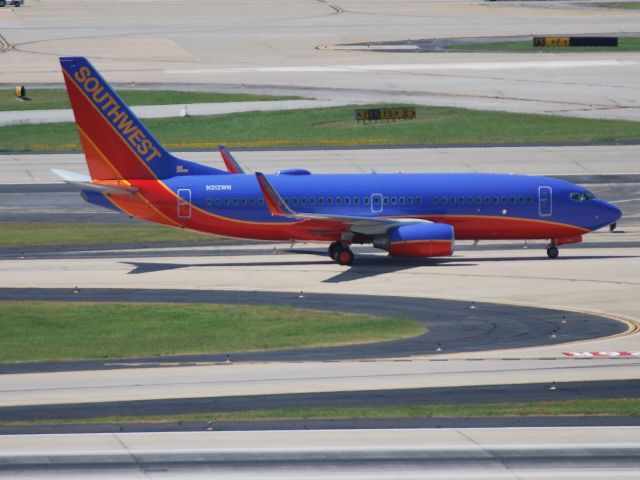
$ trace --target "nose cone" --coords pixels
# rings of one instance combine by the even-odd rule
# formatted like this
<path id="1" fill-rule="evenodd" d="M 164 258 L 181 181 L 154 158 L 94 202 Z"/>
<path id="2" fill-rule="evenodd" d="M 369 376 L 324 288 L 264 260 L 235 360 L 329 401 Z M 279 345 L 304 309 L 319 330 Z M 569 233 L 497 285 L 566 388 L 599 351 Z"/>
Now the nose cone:
<path id="1" fill-rule="evenodd" d="M 616 206 L 601 200 L 598 200 L 599 206 L 597 216 L 597 228 L 600 228 L 609 225 L 618 221 L 622 216 L 622 211 Z"/>
<path id="2" fill-rule="evenodd" d="M 616 206 L 605 202 L 608 209 L 608 211 L 609 219 L 607 223 L 610 224 L 617 222 L 622 216 L 622 211 Z"/>

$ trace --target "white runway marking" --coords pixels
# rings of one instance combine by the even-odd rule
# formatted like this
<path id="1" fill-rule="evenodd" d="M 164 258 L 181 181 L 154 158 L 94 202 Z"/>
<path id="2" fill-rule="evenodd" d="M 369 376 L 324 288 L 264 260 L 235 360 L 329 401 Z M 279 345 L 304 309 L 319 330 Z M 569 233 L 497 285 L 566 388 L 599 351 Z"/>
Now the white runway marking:
<path id="1" fill-rule="evenodd" d="M 335 65 L 319 66 L 315 65 L 303 66 L 281 66 L 259 67 L 175 69 L 167 69 L 164 73 L 178 75 L 187 74 L 236 73 L 333 73 L 360 73 L 366 71 L 435 71 L 458 70 L 482 71 L 548 69 L 547 70 L 580 68 L 603 67 L 624 67 L 640 65 L 640 61 L 634 60 L 597 59 L 593 60 L 530 61 L 496 62 L 431 63 L 401 64 L 345 65 Z"/>

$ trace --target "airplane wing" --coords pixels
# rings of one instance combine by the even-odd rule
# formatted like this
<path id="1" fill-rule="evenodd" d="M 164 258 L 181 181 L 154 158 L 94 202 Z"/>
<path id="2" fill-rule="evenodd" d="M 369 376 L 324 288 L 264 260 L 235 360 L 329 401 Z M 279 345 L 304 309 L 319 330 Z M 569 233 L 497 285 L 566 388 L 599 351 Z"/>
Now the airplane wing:
<path id="1" fill-rule="evenodd" d="M 220 145 L 219 148 L 220 153 L 228 171 L 233 174 L 245 174 L 245 171 L 229 151 L 226 147 Z"/>
<path id="2" fill-rule="evenodd" d="M 65 182 L 79 187 L 85 190 L 93 191 L 101 193 L 106 193 L 114 195 L 135 194 L 138 190 L 137 188 L 117 183 L 107 183 L 109 181 L 104 181 L 105 183 L 97 183 L 91 180 L 89 176 L 70 171 L 53 169 L 52 172 L 61 178 Z"/>
<path id="3" fill-rule="evenodd" d="M 392 226 L 423 223 L 433 223 L 426 220 L 410 218 L 369 217 L 363 216 L 333 215 L 297 212 L 291 209 L 262 173 L 256 172 L 257 179 L 265 199 L 265 203 L 273 216 L 281 216 L 304 220 L 326 221 L 333 226 L 338 222 L 343 224 L 347 230 L 357 234 L 370 235 L 383 234 Z M 330 227 L 331 231 L 336 227 Z"/>

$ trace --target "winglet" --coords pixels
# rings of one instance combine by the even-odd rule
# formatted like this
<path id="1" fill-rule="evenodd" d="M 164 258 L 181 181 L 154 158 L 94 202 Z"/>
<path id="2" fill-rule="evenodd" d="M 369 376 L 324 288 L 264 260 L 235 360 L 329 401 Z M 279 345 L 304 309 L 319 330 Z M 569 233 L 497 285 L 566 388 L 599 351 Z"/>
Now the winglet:
<path id="1" fill-rule="evenodd" d="M 275 216 L 283 216 L 294 217 L 297 215 L 286 203 L 261 172 L 256 172 L 255 174 L 264 197 L 267 206 L 271 214 Z"/>
<path id="2" fill-rule="evenodd" d="M 226 166 L 228 171 L 233 174 L 245 174 L 246 172 L 236 160 L 226 147 L 220 145 L 219 148 L 220 153 Z"/>

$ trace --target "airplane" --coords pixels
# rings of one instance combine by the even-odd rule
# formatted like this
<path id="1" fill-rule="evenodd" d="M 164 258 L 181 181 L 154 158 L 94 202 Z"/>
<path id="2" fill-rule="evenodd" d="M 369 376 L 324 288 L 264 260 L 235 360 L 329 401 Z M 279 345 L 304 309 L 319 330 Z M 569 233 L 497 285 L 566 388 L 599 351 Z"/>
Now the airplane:
<path id="1" fill-rule="evenodd" d="M 480 173 L 314 174 L 304 169 L 283 170 L 271 175 L 247 173 L 224 146 L 219 149 L 227 168 L 223 170 L 179 158 L 168 152 L 152 135 L 85 57 L 60 57 L 60 63 L 89 171 L 89 176 L 57 170 L 64 181 L 78 186 L 84 199 L 93 204 L 116 210 L 145 221 L 222 236 L 273 241 L 308 241 L 329 243 L 328 254 L 340 265 L 350 265 L 354 259 L 352 244 L 371 244 L 395 257 L 435 257 L 453 255 L 455 240 L 547 240 L 548 258 L 558 258 L 558 246 L 580 242 L 585 234 L 618 221 L 622 214 L 617 207 L 597 198 L 587 189 L 563 180 L 538 176 Z"/>

